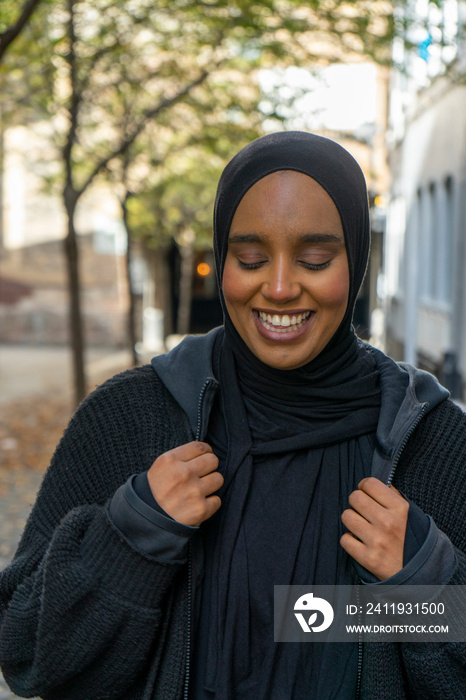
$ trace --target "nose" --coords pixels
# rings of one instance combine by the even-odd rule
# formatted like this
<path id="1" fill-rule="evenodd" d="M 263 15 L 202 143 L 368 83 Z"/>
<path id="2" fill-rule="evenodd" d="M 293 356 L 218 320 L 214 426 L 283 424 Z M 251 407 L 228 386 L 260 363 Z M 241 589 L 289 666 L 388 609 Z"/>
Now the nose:
<path id="1" fill-rule="evenodd" d="M 301 287 L 299 282 L 296 278 L 296 274 L 292 267 L 291 263 L 283 256 L 279 256 L 266 270 L 266 278 L 263 283 L 261 292 L 268 301 L 273 301 L 279 303 L 286 303 L 298 298 L 301 292 Z"/>

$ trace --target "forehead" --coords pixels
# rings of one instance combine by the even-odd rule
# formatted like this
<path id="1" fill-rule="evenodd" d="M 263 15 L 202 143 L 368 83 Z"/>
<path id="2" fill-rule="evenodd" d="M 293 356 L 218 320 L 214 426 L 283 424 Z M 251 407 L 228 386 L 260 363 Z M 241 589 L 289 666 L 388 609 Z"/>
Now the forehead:
<path id="1" fill-rule="evenodd" d="M 258 180 L 243 196 L 234 214 L 230 229 L 230 237 L 238 232 L 263 232 L 280 230 L 282 236 L 287 236 L 305 230 L 310 232 L 331 233 L 343 238 L 343 231 L 340 217 L 336 206 L 331 197 L 320 184 L 310 177 L 300 172 L 287 170 L 272 173 Z"/>

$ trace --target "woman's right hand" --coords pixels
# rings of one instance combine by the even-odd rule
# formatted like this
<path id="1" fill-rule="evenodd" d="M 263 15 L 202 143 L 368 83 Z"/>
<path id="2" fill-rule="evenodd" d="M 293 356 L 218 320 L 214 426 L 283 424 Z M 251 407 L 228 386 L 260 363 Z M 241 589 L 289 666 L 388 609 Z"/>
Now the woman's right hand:
<path id="1" fill-rule="evenodd" d="M 203 442 L 193 441 L 161 454 L 154 462 L 148 472 L 148 479 L 150 487 L 155 499 L 162 509 L 176 521 L 189 526 L 198 526 L 213 515 L 219 508 L 221 504 L 220 496 L 213 495 L 223 484 L 224 479 L 218 471 L 218 458 L 214 455 L 211 446 Z"/>

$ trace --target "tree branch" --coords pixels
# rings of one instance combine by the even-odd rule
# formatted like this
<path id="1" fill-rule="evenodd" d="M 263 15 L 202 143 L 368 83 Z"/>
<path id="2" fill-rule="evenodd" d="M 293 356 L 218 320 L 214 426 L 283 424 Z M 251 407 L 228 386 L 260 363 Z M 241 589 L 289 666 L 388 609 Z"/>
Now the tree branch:
<path id="1" fill-rule="evenodd" d="M 119 146 L 112 152 L 98 162 L 80 190 L 78 196 L 84 192 L 102 170 L 106 168 L 110 161 L 119 156 L 124 155 L 129 148 L 144 129 L 148 122 L 164 110 L 170 107 L 178 102 L 192 91 L 196 87 L 203 83 L 211 72 L 204 70 L 198 77 L 187 85 L 172 97 L 161 100 L 155 107 L 147 110 L 140 121 L 128 136 L 122 140 Z"/>
<path id="2" fill-rule="evenodd" d="M 69 17 L 68 26 L 69 50 L 66 58 L 69 68 L 70 89 L 71 89 L 69 112 L 70 124 L 66 142 L 63 151 L 63 157 L 65 165 L 66 179 L 65 189 L 69 190 L 70 194 L 73 189 L 72 152 L 76 137 L 78 126 L 78 117 L 81 100 L 81 94 L 78 88 L 76 58 L 76 36 L 75 29 L 74 8 L 75 0 L 67 0 Z"/>
<path id="3" fill-rule="evenodd" d="M 0 35 L 0 62 L 9 45 L 15 40 L 22 30 L 39 3 L 41 0 L 26 0 L 23 6 L 22 12 L 17 22 Z"/>

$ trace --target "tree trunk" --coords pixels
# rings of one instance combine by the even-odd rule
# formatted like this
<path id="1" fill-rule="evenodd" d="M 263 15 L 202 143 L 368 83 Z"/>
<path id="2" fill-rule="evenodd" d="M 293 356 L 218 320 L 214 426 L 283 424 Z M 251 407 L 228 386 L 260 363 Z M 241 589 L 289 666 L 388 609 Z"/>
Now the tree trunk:
<path id="1" fill-rule="evenodd" d="M 160 246 L 155 251 L 151 251 L 149 259 L 154 274 L 155 284 L 155 296 L 154 303 L 156 308 L 160 308 L 163 312 L 164 316 L 164 340 L 173 333 L 173 311 L 172 300 L 171 271 L 168 259 L 170 248 L 169 246 Z"/>
<path id="2" fill-rule="evenodd" d="M 84 363 L 84 352 L 83 329 L 81 307 L 79 271 L 79 253 L 74 222 L 74 218 L 77 201 L 77 197 L 75 191 L 65 190 L 64 195 L 64 201 L 68 222 L 68 232 L 64 242 L 64 247 L 68 273 L 69 299 L 69 316 L 73 369 L 75 404 L 77 405 L 86 397 L 86 383 Z"/>
<path id="3" fill-rule="evenodd" d="M 2 252 L 6 246 L 5 240 L 4 223 L 4 201 L 3 197 L 4 187 L 4 136 L 2 112 L 0 107 L 0 252 Z"/>
<path id="4" fill-rule="evenodd" d="M 129 225 L 128 214 L 128 209 L 127 205 L 128 195 L 121 202 L 123 216 L 123 220 L 127 235 L 126 262 L 126 269 L 127 283 L 129 298 L 129 304 L 127 322 L 127 328 L 133 368 L 138 365 L 138 358 L 136 350 L 137 337 L 136 326 L 136 317 L 137 301 L 132 278 L 132 233 Z"/>
<path id="5" fill-rule="evenodd" d="M 179 302 L 177 318 L 177 333 L 181 335 L 188 334 L 190 329 L 190 323 L 192 296 L 193 270 L 194 256 L 194 248 L 192 243 L 188 243 L 180 246 L 181 264 L 179 294 Z"/>

